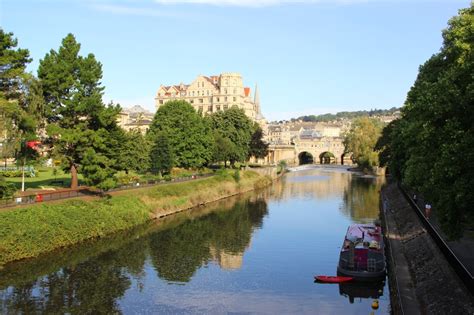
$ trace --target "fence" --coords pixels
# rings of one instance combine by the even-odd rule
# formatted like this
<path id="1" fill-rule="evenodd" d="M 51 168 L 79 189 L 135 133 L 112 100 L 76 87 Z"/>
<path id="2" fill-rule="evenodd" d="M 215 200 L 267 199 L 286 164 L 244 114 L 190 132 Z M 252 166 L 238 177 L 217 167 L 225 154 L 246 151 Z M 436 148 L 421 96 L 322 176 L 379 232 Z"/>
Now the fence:
<path id="1" fill-rule="evenodd" d="M 50 191 L 43 191 L 30 194 L 24 194 L 20 196 L 4 199 L 0 199 L 0 208 L 11 207 L 15 206 L 33 204 L 39 202 L 51 201 L 56 200 L 87 196 L 101 195 L 110 192 L 135 189 L 172 183 L 184 182 L 201 178 L 205 178 L 215 175 L 213 174 L 206 174 L 204 175 L 196 175 L 168 180 L 154 180 L 142 181 L 120 186 L 116 188 L 106 191 L 90 188 L 86 186 L 75 189 L 66 189 Z"/>

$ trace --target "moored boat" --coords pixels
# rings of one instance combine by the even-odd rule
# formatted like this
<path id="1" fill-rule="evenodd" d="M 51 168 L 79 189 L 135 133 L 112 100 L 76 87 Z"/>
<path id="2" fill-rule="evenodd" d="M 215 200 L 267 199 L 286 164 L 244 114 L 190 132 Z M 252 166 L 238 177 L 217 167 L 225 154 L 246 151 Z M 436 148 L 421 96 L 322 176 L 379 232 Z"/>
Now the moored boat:
<path id="1" fill-rule="evenodd" d="M 368 280 L 381 278 L 385 276 L 386 268 L 383 238 L 380 225 L 368 224 L 353 224 L 348 228 L 341 251 L 337 270 L 339 275 L 349 276 L 359 280 Z"/>

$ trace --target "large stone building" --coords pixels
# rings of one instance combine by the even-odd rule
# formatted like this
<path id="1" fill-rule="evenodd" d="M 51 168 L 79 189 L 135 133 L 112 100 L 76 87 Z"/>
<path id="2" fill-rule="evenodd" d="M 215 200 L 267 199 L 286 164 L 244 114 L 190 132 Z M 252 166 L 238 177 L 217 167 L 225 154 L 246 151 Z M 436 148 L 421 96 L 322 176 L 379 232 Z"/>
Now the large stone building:
<path id="1" fill-rule="evenodd" d="M 126 108 L 118 115 L 117 120 L 118 125 L 122 128 L 127 131 L 135 130 L 139 130 L 142 134 L 146 134 L 150 127 L 154 114 L 150 112 L 138 105 L 136 105 L 130 108 Z"/>
<path id="2" fill-rule="evenodd" d="M 252 100 L 251 89 L 243 85 L 242 75 L 235 73 L 223 73 L 218 76 L 211 76 L 209 77 L 200 75 L 190 84 L 183 84 L 167 86 L 161 85 L 158 90 L 155 99 L 157 109 L 170 100 L 184 100 L 190 103 L 196 110 L 204 115 L 223 110 L 236 106 L 243 109 L 248 117 L 255 121 L 262 123 L 264 119 L 261 113 L 258 90 L 256 86 Z"/>

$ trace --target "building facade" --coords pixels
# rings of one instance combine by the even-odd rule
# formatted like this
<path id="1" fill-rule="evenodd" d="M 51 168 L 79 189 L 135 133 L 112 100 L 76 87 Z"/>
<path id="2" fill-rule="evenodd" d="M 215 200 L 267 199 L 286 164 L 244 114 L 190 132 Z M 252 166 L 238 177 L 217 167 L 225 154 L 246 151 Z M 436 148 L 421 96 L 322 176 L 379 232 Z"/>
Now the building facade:
<path id="1" fill-rule="evenodd" d="M 223 73 L 218 76 L 211 76 L 209 77 L 200 75 L 190 84 L 183 84 L 167 86 L 161 85 L 158 90 L 155 99 L 156 109 L 158 109 L 167 102 L 171 100 L 184 100 L 191 104 L 195 109 L 203 115 L 228 109 L 233 106 L 243 109 L 249 118 L 260 123 L 264 120 L 260 110 L 260 104 L 257 86 L 252 100 L 251 89 L 243 85 L 242 75 L 235 73 Z"/>
<path id="2" fill-rule="evenodd" d="M 123 129 L 127 131 L 139 130 L 144 136 L 149 129 L 153 119 L 154 114 L 146 110 L 138 105 L 136 105 L 131 108 L 126 108 L 121 112 L 119 114 L 117 118 L 117 124 Z"/>

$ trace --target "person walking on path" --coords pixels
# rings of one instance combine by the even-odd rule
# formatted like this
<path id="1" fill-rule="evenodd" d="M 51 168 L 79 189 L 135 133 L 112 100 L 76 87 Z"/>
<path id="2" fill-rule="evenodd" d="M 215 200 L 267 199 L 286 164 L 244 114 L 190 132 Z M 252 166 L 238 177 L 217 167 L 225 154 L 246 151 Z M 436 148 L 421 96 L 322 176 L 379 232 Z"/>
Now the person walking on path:
<path id="1" fill-rule="evenodd" d="M 426 203 L 425 208 L 425 216 L 428 220 L 430 218 L 431 212 L 431 205 L 428 203 Z"/>

